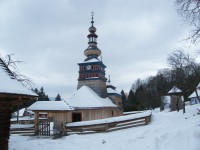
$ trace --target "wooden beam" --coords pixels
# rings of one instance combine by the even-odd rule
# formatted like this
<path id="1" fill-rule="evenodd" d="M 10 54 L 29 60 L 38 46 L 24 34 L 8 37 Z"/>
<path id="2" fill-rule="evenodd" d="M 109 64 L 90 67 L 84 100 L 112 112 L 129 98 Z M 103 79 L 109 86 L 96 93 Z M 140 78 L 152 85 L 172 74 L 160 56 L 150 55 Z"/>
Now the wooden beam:
<path id="1" fill-rule="evenodd" d="M 0 99 L 1 97 L 4 98 L 18 98 L 19 96 L 19 95 L 23 98 L 21 99 L 28 99 L 33 98 L 34 99 L 38 97 L 39 96 L 30 95 L 17 94 L 7 93 L 0 93 Z"/>

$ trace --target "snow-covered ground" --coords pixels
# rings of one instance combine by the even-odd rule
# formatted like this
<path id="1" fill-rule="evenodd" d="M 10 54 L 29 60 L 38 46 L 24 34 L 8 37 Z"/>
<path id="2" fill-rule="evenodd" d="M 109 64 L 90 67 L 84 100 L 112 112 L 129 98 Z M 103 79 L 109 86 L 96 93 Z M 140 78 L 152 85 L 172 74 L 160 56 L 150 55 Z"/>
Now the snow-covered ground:
<path id="1" fill-rule="evenodd" d="M 91 134 L 81 135 L 74 135 L 66 136 L 60 139 L 53 140 L 52 138 L 48 137 L 35 137 L 31 136 L 11 135 L 10 139 L 9 148 L 11 150 L 62 150 L 66 149 L 81 150 L 109 150 L 113 149 L 118 150 L 128 150 L 132 149 L 139 150 L 200 150 L 200 115 L 197 115 L 197 108 L 200 108 L 200 104 L 186 107 L 186 113 L 183 115 L 182 111 L 178 112 L 159 112 L 159 110 L 153 111 L 152 120 L 151 124 L 145 126 L 137 127 L 106 133 Z"/>

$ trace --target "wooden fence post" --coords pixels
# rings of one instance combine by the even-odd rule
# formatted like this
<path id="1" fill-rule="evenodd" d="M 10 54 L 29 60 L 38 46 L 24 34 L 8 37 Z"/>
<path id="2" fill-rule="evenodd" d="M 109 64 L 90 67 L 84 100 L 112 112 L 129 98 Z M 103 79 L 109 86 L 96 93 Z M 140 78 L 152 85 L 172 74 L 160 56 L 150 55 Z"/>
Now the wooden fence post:
<path id="1" fill-rule="evenodd" d="M 39 113 L 37 112 L 35 112 L 35 117 L 34 124 L 35 128 L 34 131 L 35 129 L 34 133 L 35 131 L 35 135 L 39 135 Z"/>
<path id="2" fill-rule="evenodd" d="M 149 117 L 145 117 L 145 124 L 146 126 L 149 122 Z"/>
<path id="3" fill-rule="evenodd" d="M 105 127 L 105 132 L 108 132 L 108 124 L 106 124 Z"/>

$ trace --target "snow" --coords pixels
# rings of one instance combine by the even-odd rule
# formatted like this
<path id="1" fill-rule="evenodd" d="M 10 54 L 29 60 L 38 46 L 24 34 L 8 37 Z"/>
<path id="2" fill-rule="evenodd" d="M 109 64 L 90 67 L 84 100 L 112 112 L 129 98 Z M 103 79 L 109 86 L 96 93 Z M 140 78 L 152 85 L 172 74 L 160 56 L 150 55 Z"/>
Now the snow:
<path id="1" fill-rule="evenodd" d="M 200 83 L 199 83 L 196 88 L 198 96 L 200 96 Z M 195 90 L 188 98 L 193 98 L 197 97 Z"/>
<path id="2" fill-rule="evenodd" d="M 104 119 L 97 120 L 85 121 L 78 122 L 68 123 L 67 122 L 66 127 L 70 126 L 71 127 L 80 126 L 84 126 L 98 124 L 112 123 L 116 122 L 129 120 L 143 117 L 151 115 L 151 111 L 148 111 L 144 112 L 136 114 L 123 116 L 117 117 L 108 118 Z"/>
<path id="3" fill-rule="evenodd" d="M 18 120 L 21 121 L 29 121 L 34 120 L 33 116 L 32 118 L 29 116 L 25 116 L 23 117 L 19 117 Z M 17 121 L 17 118 L 13 118 L 9 120 L 12 122 Z"/>
<path id="4" fill-rule="evenodd" d="M 177 93 L 181 93 L 183 91 L 181 90 L 175 86 L 173 86 L 173 87 L 168 93 L 168 94 Z"/>
<path id="5" fill-rule="evenodd" d="M 33 128 L 34 126 L 34 124 L 11 124 L 10 128 L 11 130 L 18 129 L 24 129 Z"/>
<path id="6" fill-rule="evenodd" d="M 71 106 L 67 105 L 69 104 L 64 101 L 38 101 L 36 102 L 29 107 L 28 108 L 29 110 L 33 110 L 33 111 L 35 110 L 39 111 L 38 110 L 42 111 L 53 110 L 51 111 L 55 110 L 62 111 L 74 110 Z"/>
<path id="7" fill-rule="evenodd" d="M 101 61 L 95 58 L 91 58 L 93 59 L 90 59 L 86 61 L 82 62 L 83 63 L 98 62 L 102 62 Z"/>
<path id="8" fill-rule="evenodd" d="M 200 115 L 197 115 L 197 108 L 200 108 L 200 104 L 194 105 L 186 106 L 186 112 L 184 115 L 182 111 L 178 112 L 159 112 L 159 109 L 154 110 L 152 116 L 152 121 L 149 125 L 137 127 L 116 131 L 106 133 L 102 133 L 79 135 L 76 134 L 63 137 L 59 139 L 53 140 L 52 137 L 27 136 L 17 135 L 11 135 L 9 143 L 9 150 L 33 150 L 37 149 L 48 150 L 67 149 L 80 150 L 109 150 L 113 149 L 118 150 L 129 150 L 133 149 L 138 150 L 200 150 Z"/>
<path id="9" fill-rule="evenodd" d="M 116 90 L 115 90 L 111 88 L 107 88 L 107 93 L 112 94 L 116 94 L 121 95 L 121 93 Z"/>
<path id="10" fill-rule="evenodd" d="M 133 114 L 142 113 L 144 111 L 131 111 L 129 112 L 124 112 L 123 115 L 128 115 Z"/>
<path id="11" fill-rule="evenodd" d="M 67 100 L 67 103 L 76 109 L 77 108 L 87 109 L 88 108 L 94 108 L 111 107 L 117 107 L 116 105 L 112 103 L 110 99 L 106 98 L 102 98 L 97 95 L 92 89 L 86 86 L 82 86 L 72 97 L 72 98 Z"/>
<path id="12" fill-rule="evenodd" d="M 196 88 L 200 88 L 200 83 L 199 83 Z"/>
<path id="13" fill-rule="evenodd" d="M 0 93 L 18 94 L 27 95 L 38 96 L 30 90 L 29 90 L 25 87 L 21 84 L 23 83 L 21 83 L 15 79 L 11 79 L 11 78 L 5 71 L 2 67 L 0 64 L 0 82 L 1 84 L 0 89 Z"/>
<path id="14" fill-rule="evenodd" d="M 22 117 L 24 114 L 25 108 L 23 108 L 19 110 L 19 117 Z M 13 113 L 17 114 L 17 110 L 16 112 Z"/>
<path id="15" fill-rule="evenodd" d="M 195 90 L 188 98 L 193 98 L 197 97 Z M 197 93 L 200 98 L 200 90 L 198 88 Z"/>
<path id="16" fill-rule="evenodd" d="M 111 88 L 107 88 L 107 93 L 116 93 L 116 91 L 115 90 Z"/>

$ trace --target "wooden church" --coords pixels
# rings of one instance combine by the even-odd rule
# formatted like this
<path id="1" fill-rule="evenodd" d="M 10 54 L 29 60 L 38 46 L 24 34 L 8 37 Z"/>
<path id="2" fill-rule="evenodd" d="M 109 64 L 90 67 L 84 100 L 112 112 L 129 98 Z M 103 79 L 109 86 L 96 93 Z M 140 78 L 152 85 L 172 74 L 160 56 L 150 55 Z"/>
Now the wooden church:
<path id="1" fill-rule="evenodd" d="M 77 91 L 67 102 L 75 109 L 72 113 L 72 122 L 75 121 L 91 120 L 100 119 L 111 117 L 119 116 L 123 114 L 121 94 L 115 90 L 117 89 L 109 83 L 107 81 L 105 70 L 106 66 L 99 57 L 101 56 L 101 50 L 97 46 L 97 39 L 98 37 L 96 33 L 96 29 L 94 26 L 93 16 L 92 14 L 91 26 L 89 29 L 88 40 L 89 38 L 87 49 L 83 52 L 86 57 L 84 61 L 80 63 L 78 63 L 79 67 L 79 73 Z"/>
<path id="2" fill-rule="evenodd" d="M 102 119 L 106 118 L 119 116 L 123 115 L 122 100 L 120 92 L 117 92 L 116 87 L 110 84 L 110 79 L 107 83 L 107 80 L 105 70 L 106 67 L 103 62 L 98 58 L 101 54 L 101 50 L 97 46 L 97 40 L 96 29 L 94 26 L 93 15 L 92 17 L 91 26 L 89 29 L 89 35 L 87 36 L 89 40 L 88 44 L 88 48 L 84 52 L 86 58 L 82 63 L 78 63 L 79 67 L 79 71 L 77 91 L 73 95 L 73 96 L 64 102 L 68 104 L 63 105 L 62 109 L 60 109 L 60 102 L 54 102 L 54 104 L 49 104 L 49 102 L 38 103 L 38 102 L 28 108 L 32 110 L 37 114 L 41 111 L 52 115 L 54 124 L 56 124 L 57 128 L 63 128 L 62 132 L 65 132 L 64 124 L 71 122 L 84 121 Z M 35 120 L 36 132 L 38 129 L 37 122 L 39 121 L 37 116 Z M 51 106 L 56 106 L 54 107 L 48 107 Z"/>

